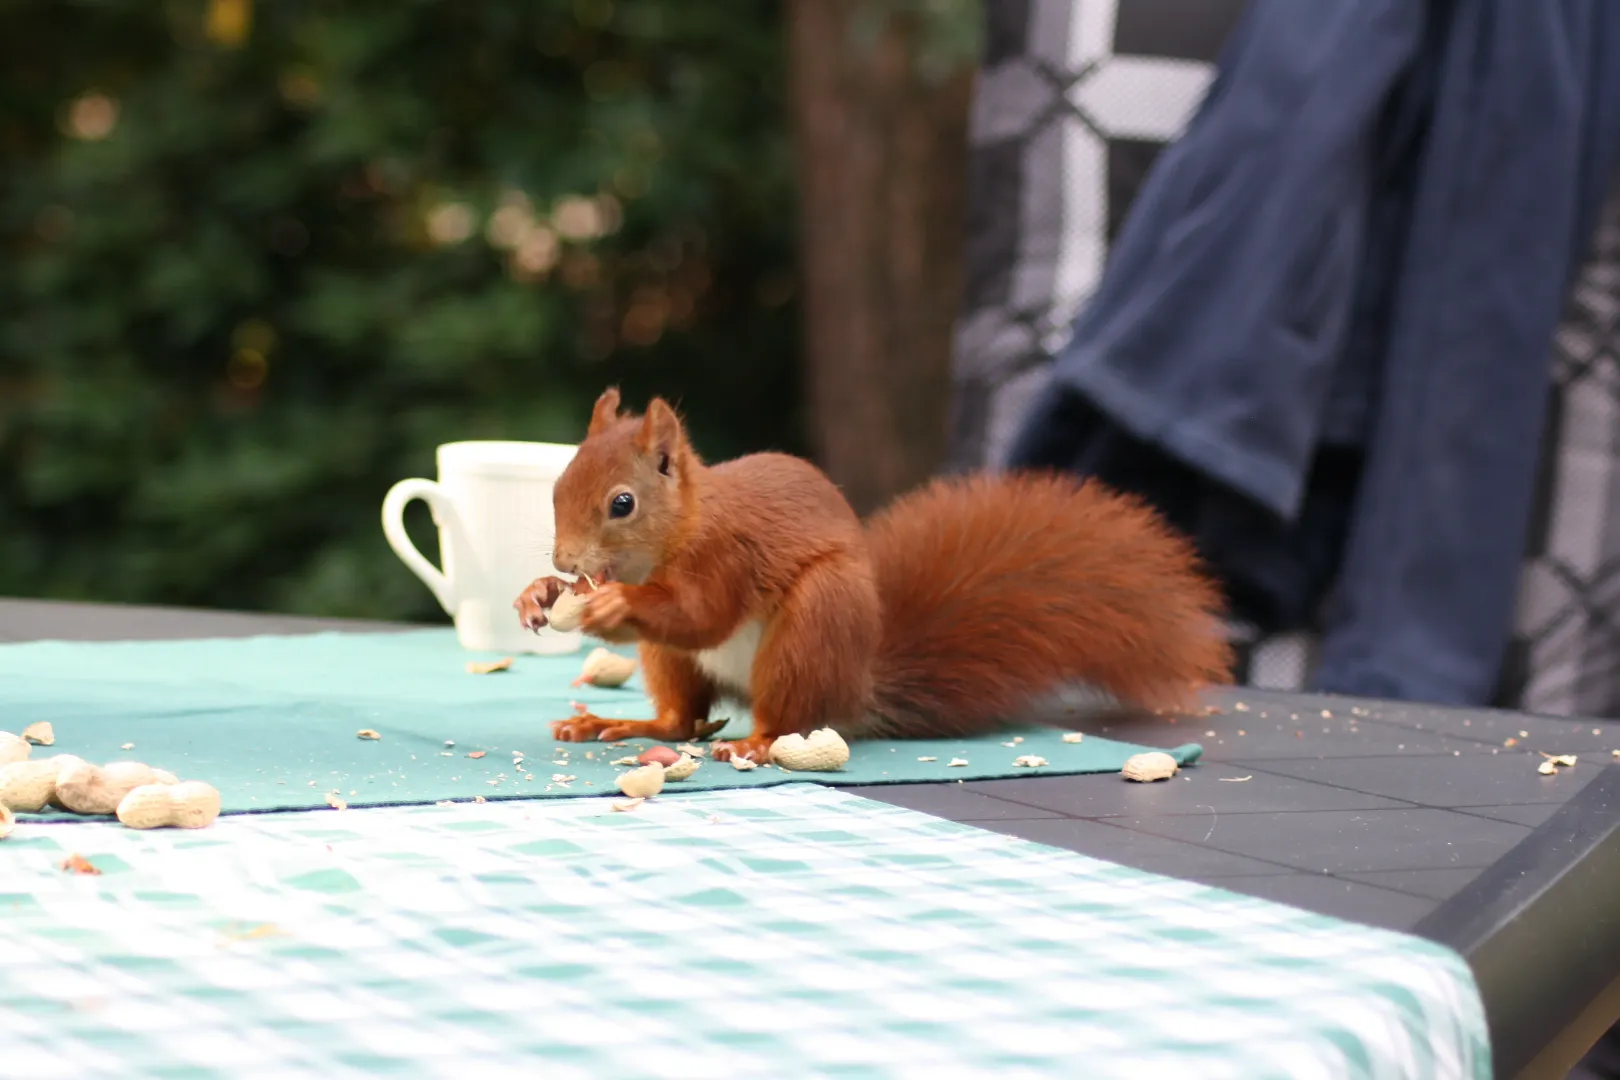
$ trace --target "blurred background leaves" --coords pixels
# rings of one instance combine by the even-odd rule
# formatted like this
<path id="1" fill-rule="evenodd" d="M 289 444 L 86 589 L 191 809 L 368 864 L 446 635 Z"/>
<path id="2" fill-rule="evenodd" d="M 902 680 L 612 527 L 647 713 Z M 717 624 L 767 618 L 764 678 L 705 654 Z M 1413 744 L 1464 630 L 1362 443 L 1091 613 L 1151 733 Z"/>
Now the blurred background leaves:
<path id="1" fill-rule="evenodd" d="M 782 13 L 771 3 L 693 4 L 678 0 L 263 2 L 248 0 L 5 0 L 0 10 L 0 370 L 0 593 L 405 618 L 436 616 L 433 600 L 383 546 L 377 518 L 381 496 L 396 478 L 433 474 L 433 446 L 458 437 L 577 441 L 590 400 L 613 381 L 635 402 L 652 392 L 676 393 L 703 453 L 715 458 L 767 447 L 803 453 L 793 166 Z M 412 524 L 431 552 L 425 511 Z"/>

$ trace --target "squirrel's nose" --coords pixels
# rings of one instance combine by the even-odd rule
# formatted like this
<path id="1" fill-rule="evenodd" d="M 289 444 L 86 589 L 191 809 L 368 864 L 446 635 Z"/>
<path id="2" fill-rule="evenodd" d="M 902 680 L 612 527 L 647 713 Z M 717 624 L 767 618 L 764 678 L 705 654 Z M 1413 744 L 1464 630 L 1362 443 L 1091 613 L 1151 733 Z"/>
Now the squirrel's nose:
<path id="1" fill-rule="evenodd" d="M 576 560 L 571 555 L 559 551 L 554 554 L 553 565 L 560 574 L 574 575 L 576 571 Z"/>

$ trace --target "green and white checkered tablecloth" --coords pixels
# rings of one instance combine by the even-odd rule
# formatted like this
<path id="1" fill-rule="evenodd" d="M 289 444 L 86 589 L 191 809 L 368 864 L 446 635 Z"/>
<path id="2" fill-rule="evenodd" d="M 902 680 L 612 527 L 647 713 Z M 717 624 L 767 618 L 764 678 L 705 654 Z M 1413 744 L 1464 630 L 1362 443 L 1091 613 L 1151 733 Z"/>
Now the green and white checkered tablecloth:
<path id="1" fill-rule="evenodd" d="M 7 1077 L 430 1077 L 1017 1077 L 1158 1078 L 1488 1078 L 1491 1069 L 1481 1003 L 1464 962 L 1435 945 L 1184 882 L 1158 877 L 809 785 L 670 796 L 618 814 L 604 801 L 469 804 L 224 818 L 206 832 L 135 832 L 99 823 L 26 826 L 0 845 L 0 1073 Z M 73 852 L 91 859 L 102 876 L 71 875 L 57 868 Z"/>

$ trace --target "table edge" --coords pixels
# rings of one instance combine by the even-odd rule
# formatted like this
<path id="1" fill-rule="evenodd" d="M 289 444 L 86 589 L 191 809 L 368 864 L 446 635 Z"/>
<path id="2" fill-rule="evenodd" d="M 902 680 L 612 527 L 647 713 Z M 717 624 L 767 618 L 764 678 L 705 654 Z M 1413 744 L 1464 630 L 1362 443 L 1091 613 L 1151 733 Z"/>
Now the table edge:
<path id="1" fill-rule="evenodd" d="M 1413 933 L 1457 950 L 1469 962 L 1479 985 L 1491 1034 L 1496 1075 L 1517 1076 L 1548 1045 L 1547 1032 L 1560 1032 L 1574 1024 L 1620 972 L 1620 855 L 1620 766 L 1606 764 L 1591 782 L 1481 874 L 1413 926 Z"/>

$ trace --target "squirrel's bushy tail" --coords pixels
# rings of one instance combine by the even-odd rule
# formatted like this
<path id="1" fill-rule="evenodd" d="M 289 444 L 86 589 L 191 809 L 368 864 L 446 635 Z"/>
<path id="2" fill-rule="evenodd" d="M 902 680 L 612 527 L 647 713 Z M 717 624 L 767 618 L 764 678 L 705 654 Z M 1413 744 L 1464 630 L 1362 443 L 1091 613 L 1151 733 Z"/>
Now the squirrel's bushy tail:
<path id="1" fill-rule="evenodd" d="M 866 531 L 884 614 L 884 639 L 874 667 L 874 714 L 868 734 L 889 737 L 948 737 L 992 730 L 1062 687 L 1078 684 L 1106 691 L 1124 704 L 1163 709 L 1191 705 L 1200 686 L 1229 680 L 1232 652 L 1221 627 L 1221 593 L 1201 571 L 1192 543 L 1175 534 L 1145 502 L 1074 477 L 1040 474 L 1003 474 L 940 479 L 898 500 L 871 520 Z"/>

